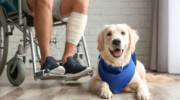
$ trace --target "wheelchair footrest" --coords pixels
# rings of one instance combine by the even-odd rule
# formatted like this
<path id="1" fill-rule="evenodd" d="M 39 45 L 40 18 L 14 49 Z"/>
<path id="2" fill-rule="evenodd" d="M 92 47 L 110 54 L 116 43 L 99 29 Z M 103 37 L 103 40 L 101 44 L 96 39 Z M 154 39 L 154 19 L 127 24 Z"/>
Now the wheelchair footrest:
<path id="1" fill-rule="evenodd" d="M 58 80 L 73 81 L 80 79 L 81 77 L 88 76 L 92 76 L 94 72 L 95 71 L 91 68 L 87 68 L 87 69 L 79 73 L 75 74 L 64 74 L 50 73 L 46 73 L 42 71 L 38 72 L 37 72 L 35 77 L 38 79 L 45 80 L 54 80 L 52 79 Z"/>

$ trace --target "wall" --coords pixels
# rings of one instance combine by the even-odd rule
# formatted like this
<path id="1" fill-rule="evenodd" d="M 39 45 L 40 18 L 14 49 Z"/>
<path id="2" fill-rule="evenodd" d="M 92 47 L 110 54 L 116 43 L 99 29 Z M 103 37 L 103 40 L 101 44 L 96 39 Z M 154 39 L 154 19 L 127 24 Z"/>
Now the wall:
<path id="1" fill-rule="evenodd" d="M 86 31 L 86 36 L 88 48 L 91 60 L 93 66 L 95 66 L 97 63 L 98 56 L 99 54 L 97 50 L 97 43 L 96 41 L 98 33 L 102 28 L 105 24 L 114 24 L 125 23 L 129 25 L 133 28 L 137 30 L 140 37 L 140 41 L 138 42 L 136 51 L 139 59 L 144 63 L 147 68 L 149 66 L 149 62 L 151 43 L 151 32 L 152 8 L 152 1 L 150 0 L 90 0 L 90 5 L 88 23 Z M 54 29 L 52 38 L 57 37 L 58 42 L 56 45 L 52 44 L 52 53 L 56 58 L 60 58 L 63 52 L 64 42 L 64 38 L 65 27 L 60 27 L 54 28 Z M 11 43 L 10 48 L 11 46 L 9 58 L 13 55 L 17 47 L 18 41 L 18 40 L 21 36 L 20 32 L 16 30 L 17 31 L 13 33 L 16 34 L 10 38 Z M 54 49 L 56 46 L 59 50 Z M 30 56 L 30 53 L 26 54 Z M 28 64 L 27 66 L 33 66 Z M 27 51 L 30 52 L 30 50 Z"/>
<path id="2" fill-rule="evenodd" d="M 180 73 L 180 43 L 179 45 L 180 41 L 180 27 L 179 29 L 180 25 L 180 1 L 178 0 L 169 0 L 169 35 L 168 33 L 169 41 L 168 40 L 169 47 L 168 45 L 169 49 L 168 56 L 169 56 L 168 65 L 168 71 L 171 73 Z"/>

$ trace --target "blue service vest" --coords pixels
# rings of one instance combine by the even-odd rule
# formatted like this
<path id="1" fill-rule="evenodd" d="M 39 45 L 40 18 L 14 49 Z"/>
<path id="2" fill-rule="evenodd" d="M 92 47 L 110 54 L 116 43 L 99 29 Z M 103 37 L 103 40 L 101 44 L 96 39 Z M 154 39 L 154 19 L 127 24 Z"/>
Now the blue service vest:
<path id="1" fill-rule="evenodd" d="M 131 58 L 128 64 L 122 67 L 118 66 L 114 67 L 110 65 L 106 64 L 106 63 L 100 55 L 99 59 L 100 59 L 98 67 L 98 71 L 101 79 L 109 84 L 110 89 L 115 93 L 120 93 L 128 84 L 131 80 L 135 72 L 136 60 L 136 55 L 134 52 L 131 56 Z"/>

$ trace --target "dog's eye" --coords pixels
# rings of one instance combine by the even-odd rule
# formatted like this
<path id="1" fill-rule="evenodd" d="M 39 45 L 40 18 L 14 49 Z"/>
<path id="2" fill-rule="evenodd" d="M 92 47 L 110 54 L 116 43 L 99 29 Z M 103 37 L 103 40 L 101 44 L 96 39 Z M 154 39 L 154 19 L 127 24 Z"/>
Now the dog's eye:
<path id="1" fill-rule="evenodd" d="M 110 31 L 107 35 L 107 36 L 111 36 L 112 34 Z"/>
<path id="2" fill-rule="evenodd" d="M 125 35 L 125 32 L 121 32 L 122 35 Z"/>

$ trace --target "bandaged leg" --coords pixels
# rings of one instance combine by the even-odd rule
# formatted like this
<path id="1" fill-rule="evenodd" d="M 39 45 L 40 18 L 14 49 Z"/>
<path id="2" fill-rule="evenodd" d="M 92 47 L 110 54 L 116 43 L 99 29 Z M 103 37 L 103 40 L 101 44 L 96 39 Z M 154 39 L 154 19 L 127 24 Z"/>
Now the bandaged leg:
<path id="1" fill-rule="evenodd" d="M 73 47 L 76 47 L 80 40 L 85 30 L 85 29 L 87 22 L 87 15 L 75 12 L 72 12 L 70 16 L 67 24 L 66 39 L 67 42 L 66 45 L 64 56 L 63 58 L 66 58 L 63 60 L 68 60 L 63 62 L 65 62 L 64 64 L 65 70 L 66 68 L 66 73 L 72 73 L 72 74 L 80 72 L 86 69 L 86 67 L 84 67 L 75 61 L 72 56 L 74 55 L 74 50 L 75 48 Z"/>
<path id="2" fill-rule="evenodd" d="M 71 44 L 77 45 L 79 42 L 85 30 L 85 29 L 87 22 L 87 16 L 88 15 L 75 12 L 72 12 L 69 18 L 67 25 L 66 40 L 68 43 L 73 43 Z"/>

